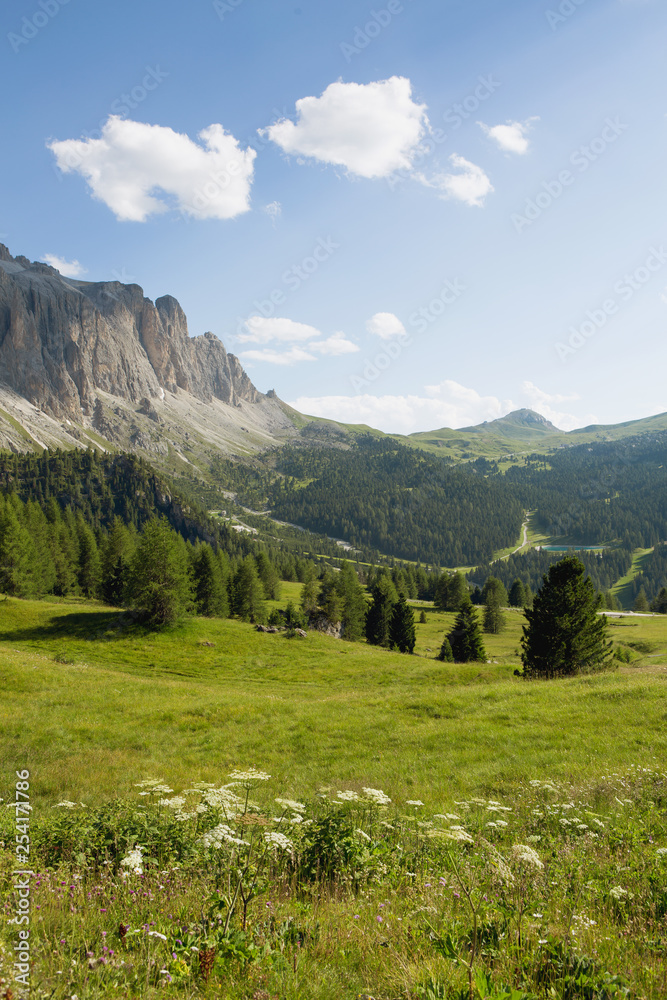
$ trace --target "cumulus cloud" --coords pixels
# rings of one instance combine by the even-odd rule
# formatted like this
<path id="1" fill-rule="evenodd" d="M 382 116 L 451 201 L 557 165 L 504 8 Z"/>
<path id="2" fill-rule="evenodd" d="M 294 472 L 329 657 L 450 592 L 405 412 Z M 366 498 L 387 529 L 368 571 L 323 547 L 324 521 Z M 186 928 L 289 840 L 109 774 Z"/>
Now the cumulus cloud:
<path id="1" fill-rule="evenodd" d="M 499 417 L 514 407 L 510 400 L 502 401 L 494 396 L 484 397 L 475 391 L 448 379 L 438 386 L 426 387 L 427 396 L 413 395 L 395 395 L 373 396 L 369 394 L 348 396 L 301 397 L 290 403 L 296 409 L 307 414 L 350 423 L 364 423 L 388 433 L 398 433 L 407 434 L 444 427 L 462 427 Z"/>
<path id="2" fill-rule="evenodd" d="M 429 178 L 422 174 L 415 175 L 416 179 L 427 186 L 438 190 L 443 198 L 459 200 L 471 206 L 482 207 L 487 195 L 494 190 L 490 180 L 482 168 L 474 164 L 457 154 L 453 154 L 449 157 L 450 163 L 459 173 L 446 173 L 436 174 Z"/>
<path id="3" fill-rule="evenodd" d="M 260 362 L 286 366 L 305 361 L 316 361 L 316 357 L 300 347 L 292 346 L 287 350 L 279 351 L 271 349 L 259 350 L 251 350 L 242 352 L 241 356 L 244 360 Z"/>
<path id="4" fill-rule="evenodd" d="M 475 425 L 502 417 L 523 404 L 535 409 L 560 429 L 571 430 L 599 420 L 592 413 L 581 417 L 554 407 L 566 402 L 573 402 L 580 398 L 575 395 L 549 395 L 527 380 L 521 387 L 520 403 L 490 395 L 486 397 L 473 389 L 450 379 L 437 384 L 424 387 L 423 394 L 334 396 L 312 397 L 303 396 L 290 402 L 291 406 L 304 413 L 348 423 L 362 423 L 386 432 L 407 434 L 444 428 L 460 428 Z"/>
<path id="5" fill-rule="evenodd" d="M 564 403 L 577 402 L 581 397 L 577 394 L 548 394 L 529 381 L 523 381 L 522 386 L 522 393 L 529 406 L 535 410 L 560 429 L 568 431 L 590 424 L 599 422 L 599 418 L 593 413 L 588 413 L 580 417 L 559 408 Z"/>
<path id="6" fill-rule="evenodd" d="M 198 134 L 200 144 L 168 127 L 145 124 L 111 115 L 103 126 L 100 138 L 54 140 L 47 143 L 62 173 L 79 173 L 87 182 L 93 196 L 107 205 L 119 220 L 144 222 L 149 216 L 164 212 L 173 206 L 195 219 L 231 219 L 249 210 L 256 152 L 250 148 L 243 150 L 236 139 L 219 124 L 212 124 Z M 156 194 L 160 191 L 169 196 L 168 202 Z"/>
<path id="7" fill-rule="evenodd" d="M 530 145 L 527 135 L 531 129 L 533 121 L 539 121 L 539 117 L 535 116 L 522 122 L 508 121 L 504 124 L 489 126 L 482 122 L 478 123 L 487 136 L 497 143 L 500 149 L 522 155 L 527 153 Z"/>
<path id="8" fill-rule="evenodd" d="M 388 79 L 364 84 L 336 82 L 329 85 L 320 97 L 304 97 L 296 101 L 296 123 L 289 119 L 282 119 L 261 131 L 286 152 L 345 167 L 351 173 L 366 178 L 385 178 L 398 169 L 410 170 L 421 139 L 428 125 L 426 106 L 413 101 L 411 82 L 408 78 L 394 76 Z"/>
<path id="9" fill-rule="evenodd" d="M 394 314 L 386 312 L 379 312 L 366 322 L 366 328 L 368 332 L 385 340 L 389 340 L 396 336 L 402 335 L 406 333 L 404 325 Z"/>
<path id="10" fill-rule="evenodd" d="M 56 269 L 64 276 L 72 278 L 77 278 L 86 273 L 86 269 L 82 266 L 78 260 L 67 261 L 66 259 L 53 254 L 45 254 L 44 259 L 50 266 Z"/>
<path id="11" fill-rule="evenodd" d="M 294 321 L 289 318 L 252 316 L 248 318 L 246 322 L 247 334 L 241 334 L 238 339 L 242 342 L 249 342 L 263 344 L 273 341 L 290 342 L 310 340 L 322 336 L 319 330 L 312 326 Z"/>
<path id="12" fill-rule="evenodd" d="M 311 342 L 307 345 L 309 349 L 317 351 L 321 354 L 331 356 L 341 356 L 347 354 L 359 352 L 360 347 L 346 337 L 344 333 L 339 331 L 324 340 Z"/>
<path id="13" fill-rule="evenodd" d="M 264 350 L 249 350 L 241 353 L 242 358 L 252 361 L 258 361 L 282 365 L 290 365 L 303 361 L 313 361 L 317 359 L 313 351 L 320 355 L 334 357 L 357 352 L 361 348 L 339 331 L 325 338 L 317 328 L 285 318 L 252 316 L 246 322 L 247 333 L 239 335 L 239 341 L 246 343 L 267 344 L 273 343 L 291 345 L 282 350 L 271 348 Z"/>

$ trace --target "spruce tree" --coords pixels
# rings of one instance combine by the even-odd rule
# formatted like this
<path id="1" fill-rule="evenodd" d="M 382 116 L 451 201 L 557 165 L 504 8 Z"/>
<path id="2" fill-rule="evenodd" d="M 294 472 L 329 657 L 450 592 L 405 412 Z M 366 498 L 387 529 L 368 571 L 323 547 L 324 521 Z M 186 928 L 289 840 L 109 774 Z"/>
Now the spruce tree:
<path id="1" fill-rule="evenodd" d="M 264 621 L 266 617 L 266 609 L 264 603 L 264 589 L 258 574 L 254 558 L 249 554 L 239 566 L 235 575 L 233 585 L 233 609 L 235 614 L 243 620 L 255 623 Z"/>
<path id="2" fill-rule="evenodd" d="M 518 577 L 513 583 L 510 589 L 508 597 L 510 607 L 522 608 L 526 605 L 526 596 L 524 584 Z"/>
<path id="3" fill-rule="evenodd" d="M 498 634 L 502 632 L 506 625 L 506 618 L 497 594 L 490 591 L 484 606 L 483 621 L 483 627 L 485 632 L 491 634 Z"/>
<path id="4" fill-rule="evenodd" d="M 641 587 L 633 603 L 633 610 L 637 613 L 645 614 L 649 612 L 650 608 L 646 593 L 643 587 Z"/>
<path id="5" fill-rule="evenodd" d="M 399 652 L 412 654 L 416 640 L 416 635 L 413 610 L 407 603 L 405 597 L 401 596 L 392 611 L 389 629 L 389 642 L 391 648 L 397 648 Z"/>
<path id="6" fill-rule="evenodd" d="M 389 635 L 392 612 L 398 600 L 398 595 L 392 580 L 387 574 L 381 574 L 371 591 L 372 601 L 367 613 L 365 631 L 367 642 L 370 644 L 388 647 L 390 643 Z"/>
<path id="7" fill-rule="evenodd" d="M 438 654 L 437 659 L 444 662 L 454 662 L 454 657 L 451 645 L 449 639 L 445 636 Z"/>
<path id="8" fill-rule="evenodd" d="M 181 536 L 172 530 L 165 519 L 152 519 L 145 526 L 132 563 L 128 586 L 128 596 L 133 606 L 137 609 L 148 624 L 158 626 L 174 623 L 189 613 L 192 607 L 192 588 L 186 546 Z"/>
<path id="9" fill-rule="evenodd" d="M 203 543 L 196 548 L 192 562 L 192 568 L 194 580 L 194 592 L 195 606 L 198 614 L 207 617 L 227 618 L 229 614 L 229 604 L 227 592 L 220 565 L 210 545 Z"/>
<path id="10" fill-rule="evenodd" d="M 342 638 L 347 641 L 361 641 L 364 635 L 367 606 L 364 589 L 361 585 L 356 572 L 348 561 L 343 561 L 336 579 L 336 590 L 342 602 L 342 616 L 341 620 L 343 629 Z"/>
<path id="11" fill-rule="evenodd" d="M 657 596 L 651 604 L 651 611 L 661 614 L 667 614 L 667 588 L 662 587 Z"/>
<path id="12" fill-rule="evenodd" d="M 527 625 L 523 627 L 522 652 L 521 656 L 524 667 L 524 676 L 550 678 L 605 668 L 610 656 L 611 643 L 605 639 L 607 624 L 606 618 L 598 614 L 600 599 L 590 579 L 585 577 L 585 567 L 578 558 L 569 556 L 553 564 L 544 578 L 543 584 L 534 599 L 533 608 L 526 610 Z"/>
<path id="13" fill-rule="evenodd" d="M 486 661 L 486 655 L 476 611 L 469 598 L 462 604 L 452 630 L 447 637 L 450 644 L 455 662 Z"/>

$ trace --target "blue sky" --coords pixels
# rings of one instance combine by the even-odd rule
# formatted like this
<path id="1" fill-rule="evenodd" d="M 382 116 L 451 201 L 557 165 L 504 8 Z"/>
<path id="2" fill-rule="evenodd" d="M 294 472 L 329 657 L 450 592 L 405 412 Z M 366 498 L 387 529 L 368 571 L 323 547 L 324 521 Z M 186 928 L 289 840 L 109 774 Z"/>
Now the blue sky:
<path id="1" fill-rule="evenodd" d="M 151 299 L 168 292 L 180 299 L 193 336 L 210 329 L 242 360 L 255 383 L 308 412 L 405 433 L 490 420 L 520 406 L 532 406 L 566 430 L 595 421 L 609 424 L 667 410 L 663 361 L 667 328 L 667 224 L 664 193 L 667 156 L 667 89 L 664 83 L 667 11 L 660 0 L 417 0 L 215 0 L 98 4 L 77 0 L 4 0 L 1 13 L 3 155 L 0 159 L 0 239 L 16 254 L 62 264 L 61 271 L 88 280 L 135 280 Z"/>

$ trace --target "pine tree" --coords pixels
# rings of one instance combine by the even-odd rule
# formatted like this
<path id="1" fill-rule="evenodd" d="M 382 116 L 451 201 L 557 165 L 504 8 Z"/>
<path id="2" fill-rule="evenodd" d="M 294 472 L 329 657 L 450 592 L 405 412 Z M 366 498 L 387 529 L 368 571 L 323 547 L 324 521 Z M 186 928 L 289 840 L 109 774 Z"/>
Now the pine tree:
<path id="1" fill-rule="evenodd" d="M 645 591 L 642 586 L 636 597 L 633 604 L 633 611 L 638 613 L 645 614 L 650 611 L 649 603 Z"/>
<path id="2" fill-rule="evenodd" d="M 94 533 L 84 520 L 82 514 L 78 513 L 76 517 L 76 531 L 79 548 L 78 569 L 77 575 L 79 587 L 84 596 L 91 598 L 98 596 L 102 573 L 102 566 L 96 539 Z"/>
<path id="3" fill-rule="evenodd" d="M 488 604 L 490 597 L 502 607 L 506 607 L 509 603 L 506 588 L 500 580 L 493 576 L 489 576 L 486 581 L 482 590 L 482 604 Z"/>
<path id="4" fill-rule="evenodd" d="M 227 592 L 220 565 L 210 545 L 203 543 L 196 547 L 192 561 L 192 568 L 194 580 L 194 592 L 195 606 L 198 614 L 207 617 L 227 618 L 229 614 L 229 604 Z"/>
<path id="5" fill-rule="evenodd" d="M 661 614 L 667 614 L 667 588 L 662 587 L 657 596 L 651 604 L 651 611 Z"/>
<path id="6" fill-rule="evenodd" d="M 461 606 L 459 613 L 456 619 L 452 630 L 447 637 L 449 641 L 455 662 L 486 661 L 486 656 L 479 624 L 474 606 L 473 606 L 469 598 Z"/>
<path id="7" fill-rule="evenodd" d="M 318 599 L 318 604 L 321 608 L 324 615 L 330 623 L 337 624 L 342 621 L 343 613 L 343 601 L 338 591 L 334 574 L 328 569 L 321 581 Z"/>
<path id="8" fill-rule="evenodd" d="M 413 610 L 407 603 L 405 597 L 401 596 L 392 611 L 389 629 L 389 642 L 391 648 L 397 648 L 399 652 L 412 654 L 416 640 L 416 636 Z"/>
<path id="9" fill-rule="evenodd" d="M 492 634 L 498 634 L 502 632 L 506 625 L 506 618 L 497 594 L 490 591 L 484 606 L 483 623 L 484 632 Z"/>
<path id="10" fill-rule="evenodd" d="M 233 588 L 233 609 L 235 614 L 244 621 L 249 621 L 254 623 L 263 621 L 266 617 L 266 608 L 264 604 L 264 589 L 258 574 L 254 558 L 249 554 L 239 566 L 234 577 Z"/>
<path id="11" fill-rule="evenodd" d="M 255 558 L 258 574 L 263 585 L 265 598 L 268 600 L 280 600 L 280 579 L 278 573 L 265 552 L 260 551 Z"/>
<path id="12" fill-rule="evenodd" d="M 120 518 L 115 516 L 108 534 L 101 547 L 101 596 L 110 605 L 119 607 L 123 604 L 130 574 L 130 568 L 136 549 L 137 542 L 136 535 L 127 528 Z"/>
<path id="13" fill-rule="evenodd" d="M 420 614 L 419 623 L 422 624 L 426 624 L 427 622 L 427 618 L 424 610 L 422 610 Z"/>
<path id="14" fill-rule="evenodd" d="M 192 586 L 185 543 L 181 537 L 172 530 L 165 519 L 153 519 L 146 524 L 133 560 L 128 585 L 128 596 L 133 606 L 137 609 L 148 624 L 158 626 L 174 623 L 189 613 L 192 607 Z"/>
<path id="15" fill-rule="evenodd" d="M 309 571 L 305 574 L 301 591 L 300 604 L 301 608 L 307 617 L 316 612 L 318 605 L 318 598 L 319 582 L 317 578 L 314 566 L 310 563 Z"/>
<path id="16" fill-rule="evenodd" d="M 522 608 L 526 605 L 526 596 L 524 584 L 518 577 L 513 583 L 510 589 L 508 597 L 510 607 Z"/>
<path id="17" fill-rule="evenodd" d="M 525 677 L 538 677 L 551 678 L 604 668 L 609 659 L 611 644 L 605 640 L 607 622 L 605 617 L 598 615 L 600 600 L 590 579 L 585 577 L 585 567 L 578 558 L 569 556 L 553 564 L 544 578 L 543 585 L 534 599 L 533 609 L 526 609 L 527 626 L 523 627 L 522 656 Z"/>
<path id="18" fill-rule="evenodd" d="M 22 504 L 18 497 L 8 496 L 5 501 L 0 494 L 0 592 L 21 597 L 33 596 L 37 591 L 33 570 L 35 552 L 30 535 L 21 522 Z"/>
<path id="19" fill-rule="evenodd" d="M 454 662 L 454 657 L 451 645 L 449 639 L 445 636 L 442 643 L 437 659 L 444 662 Z"/>
<path id="20" fill-rule="evenodd" d="M 450 575 L 444 572 L 437 583 L 434 604 L 437 609 L 445 611 L 458 611 L 464 601 L 469 598 L 469 589 L 464 575 L 460 572 Z"/>
<path id="21" fill-rule="evenodd" d="M 336 589 L 342 601 L 342 616 L 341 620 L 343 629 L 342 636 L 346 641 L 361 641 L 364 635 L 367 606 L 364 589 L 361 585 L 356 572 L 349 562 L 343 561 L 336 579 Z"/>
<path id="22" fill-rule="evenodd" d="M 393 609 L 399 599 L 392 578 L 383 573 L 378 579 L 371 592 L 372 600 L 367 614 L 365 631 L 367 642 L 370 644 L 388 647 L 390 643 L 389 635 L 390 631 L 390 623 Z"/>

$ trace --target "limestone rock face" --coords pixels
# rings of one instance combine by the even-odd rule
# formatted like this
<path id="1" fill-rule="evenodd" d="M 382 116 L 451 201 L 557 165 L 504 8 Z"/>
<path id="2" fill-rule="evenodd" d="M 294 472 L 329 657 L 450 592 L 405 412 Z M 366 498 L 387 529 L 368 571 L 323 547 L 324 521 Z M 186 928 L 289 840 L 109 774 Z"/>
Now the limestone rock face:
<path id="1" fill-rule="evenodd" d="M 52 417 L 76 422 L 95 417 L 98 390 L 146 407 L 150 401 L 181 390 L 208 404 L 215 398 L 230 405 L 263 400 L 234 355 L 228 355 L 222 343 L 211 332 L 192 339 L 188 336 L 187 320 L 177 300 L 167 295 L 152 303 L 138 285 L 115 282 L 86 282 L 63 277 L 49 265 L 12 257 L 7 248 L 0 244 L 0 381 Z"/>

